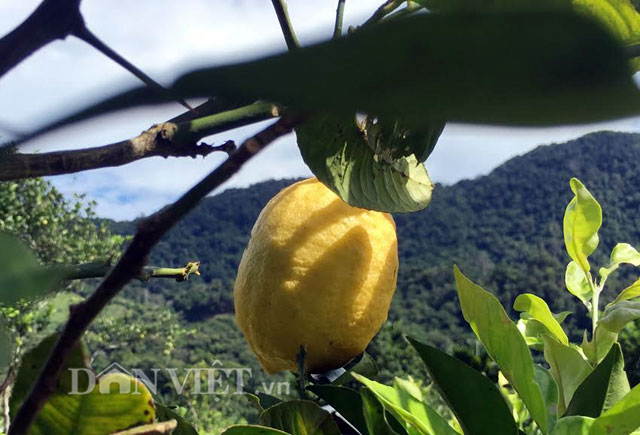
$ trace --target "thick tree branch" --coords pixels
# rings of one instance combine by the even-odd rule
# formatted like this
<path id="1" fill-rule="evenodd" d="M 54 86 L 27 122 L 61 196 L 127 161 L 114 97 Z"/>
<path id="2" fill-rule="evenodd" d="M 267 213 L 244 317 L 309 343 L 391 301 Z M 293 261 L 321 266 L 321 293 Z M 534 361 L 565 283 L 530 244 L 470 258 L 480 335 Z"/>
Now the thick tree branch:
<path id="1" fill-rule="evenodd" d="M 276 107 L 271 104 L 259 102 L 233 110 L 177 124 L 169 122 L 154 126 L 135 138 L 104 146 L 84 149 L 30 154 L 16 153 L 5 156 L 0 160 L 0 181 L 34 177 L 67 174 L 92 169 L 124 165 L 140 159 L 157 156 L 165 157 L 190 157 L 205 156 L 215 151 L 233 151 L 235 147 L 232 141 L 219 146 L 198 145 L 197 141 L 204 137 L 230 129 L 275 117 L 278 113 Z"/>
<path id="2" fill-rule="evenodd" d="M 153 247 L 169 229 L 197 205 L 202 198 L 233 176 L 248 161 L 273 141 L 291 132 L 295 126 L 304 121 L 300 116 L 286 115 L 276 122 L 247 140 L 229 158 L 175 202 L 141 221 L 136 234 L 118 262 L 94 292 L 86 301 L 71 307 L 68 321 L 31 390 L 18 411 L 8 435 L 22 435 L 27 434 L 32 423 L 48 398 L 54 391 L 64 365 L 73 347 L 101 311 L 144 266 Z"/>
<path id="3" fill-rule="evenodd" d="M 79 8 L 80 0 L 44 0 L 38 7 L 27 19 L 11 32 L 0 39 L 0 77 L 17 65 L 31 54 L 54 40 L 67 38 L 76 27 L 84 27 L 84 22 Z"/>
<path id="4" fill-rule="evenodd" d="M 104 277 L 110 273 L 114 266 L 108 262 L 98 262 L 86 263 L 75 265 L 66 265 L 53 267 L 57 272 L 61 273 L 63 281 L 68 281 L 81 279 L 100 278 Z M 176 280 L 178 282 L 188 281 L 190 275 L 200 275 L 199 269 L 200 261 L 188 262 L 185 267 L 179 268 L 155 267 L 147 266 L 142 268 L 138 274 L 132 278 L 142 281 L 147 281 L 153 278 L 167 278 Z"/>

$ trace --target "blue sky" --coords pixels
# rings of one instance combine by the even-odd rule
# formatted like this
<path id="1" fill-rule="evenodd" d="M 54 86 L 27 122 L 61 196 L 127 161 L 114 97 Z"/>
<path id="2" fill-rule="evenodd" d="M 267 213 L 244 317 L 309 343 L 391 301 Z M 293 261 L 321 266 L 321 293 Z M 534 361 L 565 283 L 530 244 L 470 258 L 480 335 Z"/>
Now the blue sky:
<path id="1" fill-rule="evenodd" d="M 161 83 L 167 83 L 184 71 L 199 65 L 222 64 L 287 49 L 269 0 L 184 0 L 180 2 L 165 0 L 83 0 L 82 9 L 87 25 L 105 42 Z M 70 38 L 52 44 L 36 53 L 0 80 L 0 122 L 27 130 L 120 88 L 138 84 L 134 77 L 80 41 Z M 98 203 L 98 215 L 118 219 L 133 218 L 150 213 L 176 198 L 223 160 L 222 155 L 212 155 L 204 159 L 148 159 L 118 168 L 107 168 L 49 179 L 66 194 L 85 192 Z M 546 128 L 508 128 L 452 124 L 447 126 L 426 166 L 433 180 L 447 184 L 486 173 L 511 157 L 527 151 L 538 145 L 565 141 L 596 130 L 640 131 L 640 118 L 630 118 L 602 124 Z M 171 104 L 163 106 L 137 109 L 102 117 L 41 137 L 24 149 L 31 151 L 46 151 L 103 145 L 135 136 L 153 124 L 183 111 L 180 105 Z M 224 187 L 241 187 L 270 178 L 310 176 L 297 149 L 294 136 L 290 135 L 276 142 L 244 168 Z M 289 11 L 301 43 L 308 44 L 326 38 L 332 33 L 336 0 L 288 0 Z M 6 33 L 25 18 L 39 4 L 38 0 L 3 0 L 0 4 L 0 34 Z M 373 12 L 381 0 L 349 0 L 346 4 L 346 23 L 359 24 Z M 229 139 L 241 141 L 265 125 L 260 124 L 205 139 L 207 143 L 221 143 Z"/>

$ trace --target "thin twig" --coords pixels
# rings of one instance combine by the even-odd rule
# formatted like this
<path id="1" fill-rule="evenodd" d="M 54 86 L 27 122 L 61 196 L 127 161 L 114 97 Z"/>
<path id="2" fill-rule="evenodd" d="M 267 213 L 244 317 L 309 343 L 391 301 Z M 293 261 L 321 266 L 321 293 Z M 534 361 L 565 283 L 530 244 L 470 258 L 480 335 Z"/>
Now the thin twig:
<path id="1" fill-rule="evenodd" d="M 18 411 L 8 435 L 23 435 L 28 433 L 31 425 L 47 399 L 55 389 L 63 367 L 73 347 L 101 311 L 143 267 L 153 246 L 158 243 L 164 234 L 199 203 L 210 192 L 225 182 L 241 169 L 243 165 L 273 141 L 291 132 L 295 126 L 302 122 L 304 118 L 294 115 L 285 115 L 276 122 L 244 142 L 239 149 L 224 162 L 175 202 L 141 221 L 136 234 L 116 265 L 100 285 L 88 299 L 70 308 L 70 316 L 59 338 L 31 390 Z"/>
<path id="2" fill-rule="evenodd" d="M 338 0 L 338 3 L 336 11 L 336 17 L 333 35 L 333 39 L 340 37 L 342 34 L 343 19 L 344 15 L 345 0 Z"/>
<path id="3" fill-rule="evenodd" d="M 34 177 L 67 174 L 91 169 L 120 166 L 142 159 L 156 156 L 165 157 L 189 157 L 206 156 L 215 151 L 231 152 L 236 148 L 231 140 L 219 146 L 196 143 L 201 139 L 207 136 L 241 126 L 272 118 L 278 115 L 277 108 L 269 103 L 258 102 L 244 107 L 177 124 L 169 122 L 154 126 L 135 138 L 99 147 L 43 153 L 17 153 L 9 154 L 0 159 L 0 181 Z"/>
<path id="4" fill-rule="evenodd" d="M 80 0 L 44 0 L 29 17 L 12 31 L 0 39 L 0 77 L 1 77 L 33 53 L 56 39 L 65 39 L 77 26 L 84 26 L 84 22 L 79 9 Z"/>
<path id="5" fill-rule="evenodd" d="M 293 51 L 294 49 L 299 48 L 299 43 L 296 36 L 290 20 L 288 14 L 287 8 L 285 0 L 271 0 L 274 8 L 285 40 L 289 51 Z"/>
<path id="6" fill-rule="evenodd" d="M 73 29 L 72 33 L 73 35 L 90 45 L 134 75 L 148 86 L 163 94 L 167 95 L 192 112 L 195 110 L 184 100 L 177 97 L 119 54 L 104 43 L 84 25 Z"/>
<path id="7" fill-rule="evenodd" d="M 73 265 L 54 266 L 52 269 L 61 275 L 63 281 L 67 281 L 94 278 L 101 278 L 109 274 L 113 267 L 108 260 L 105 262 L 96 262 Z M 188 262 L 185 267 L 179 268 L 155 267 L 147 266 L 142 268 L 140 272 L 132 278 L 142 281 L 147 281 L 153 278 L 167 278 L 176 280 L 178 282 L 188 281 L 190 275 L 200 275 L 199 268 L 200 262 Z"/>
<path id="8" fill-rule="evenodd" d="M 367 21 L 363 25 L 363 26 L 371 24 L 379 21 L 383 19 L 387 15 L 392 12 L 403 4 L 406 0 L 388 0 L 381 5 Z"/>

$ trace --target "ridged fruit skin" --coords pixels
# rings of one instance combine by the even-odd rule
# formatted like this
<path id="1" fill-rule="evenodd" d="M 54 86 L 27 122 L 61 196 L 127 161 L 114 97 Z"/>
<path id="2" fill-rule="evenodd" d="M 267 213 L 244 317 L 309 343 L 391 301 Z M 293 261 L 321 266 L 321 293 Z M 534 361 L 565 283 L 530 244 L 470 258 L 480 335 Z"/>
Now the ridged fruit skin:
<path id="1" fill-rule="evenodd" d="M 364 350 L 386 319 L 396 284 L 398 265 L 397 242 L 395 223 L 389 214 L 352 207 L 314 178 L 296 183 L 282 190 L 265 206 L 253 227 L 250 240 L 240 263 L 234 289 L 236 320 L 266 373 L 273 373 L 283 370 L 297 371 L 296 359 L 301 345 L 307 348 L 306 364 L 309 371 L 320 372 L 339 367 Z"/>

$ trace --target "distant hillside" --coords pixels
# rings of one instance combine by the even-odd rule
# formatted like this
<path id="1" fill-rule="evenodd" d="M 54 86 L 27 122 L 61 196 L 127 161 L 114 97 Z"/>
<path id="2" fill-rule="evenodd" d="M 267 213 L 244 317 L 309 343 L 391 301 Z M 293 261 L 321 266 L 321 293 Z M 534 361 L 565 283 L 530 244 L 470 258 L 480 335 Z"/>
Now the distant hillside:
<path id="1" fill-rule="evenodd" d="M 572 196 L 568 182 L 574 176 L 582 180 L 604 207 L 604 224 L 600 234 L 601 246 L 594 257 L 598 265 L 604 264 L 614 243 L 625 242 L 640 246 L 640 135 L 600 132 L 566 143 L 539 147 L 498 167 L 488 175 L 447 186 L 437 185 L 430 207 L 418 213 L 396 215 L 401 261 L 397 291 L 390 316 L 390 320 L 401 320 L 404 329 L 445 347 L 468 337 L 469 329 L 461 318 L 453 286 L 452 264 L 457 263 L 467 275 L 494 292 L 508 308 L 518 293 L 531 292 L 545 297 L 554 311 L 577 309 L 580 314 L 566 320 L 570 326 L 584 326 L 586 319 L 576 300 L 564 290 L 564 269 L 568 259 L 564 249 L 561 224 L 565 207 Z M 151 297 L 168 301 L 190 321 L 201 321 L 215 314 L 232 312 L 232 287 L 235 271 L 255 220 L 265 203 L 282 188 L 294 180 L 264 182 L 245 189 L 232 189 L 207 199 L 164 238 L 152 255 L 151 264 L 177 265 L 195 259 L 202 260 L 203 280 L 184 286 L 157 280 L 143 285 L 150 289 Z M 627 278 L 624 273 L 609 280 L 612 286 L 619 289 Z M 122 232 L 132 232 L 132 223 L 119 223 L 114 226 Z M 378 340 L 395 340 L 394 332 L 390 332 Z"/>

